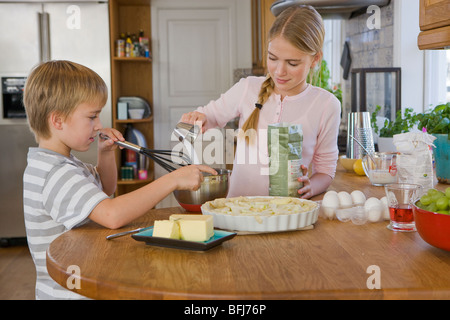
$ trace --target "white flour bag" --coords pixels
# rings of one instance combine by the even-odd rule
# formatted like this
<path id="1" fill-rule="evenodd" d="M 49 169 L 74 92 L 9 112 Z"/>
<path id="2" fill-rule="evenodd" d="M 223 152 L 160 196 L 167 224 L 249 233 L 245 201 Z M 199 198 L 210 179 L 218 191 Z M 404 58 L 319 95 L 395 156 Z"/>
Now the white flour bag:
<path id="1" fill-rule="evenodd" d="M 405 133 L 399 134 L 393 136 L 393 142 L 396 147 L 398 153 L 397 158 L 397 174 L 399 183 L 412 183 L 422 185 L 424 193 L 425 192 L 436 185 L 437 181 L 434 170 L 432 146 L 434 147 L 433 141 L 437 138 L 427 133 L 423 132 L 409 132 Z"/>

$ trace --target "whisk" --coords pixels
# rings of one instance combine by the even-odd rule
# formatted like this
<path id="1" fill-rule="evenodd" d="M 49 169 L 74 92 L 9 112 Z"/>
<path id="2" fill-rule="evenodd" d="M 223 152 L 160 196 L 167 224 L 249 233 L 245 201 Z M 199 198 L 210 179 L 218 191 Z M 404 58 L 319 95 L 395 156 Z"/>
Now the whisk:
<path id="1" fill-rule="evenodd" d="M 143 147 L 137 145 L 127 141 L 115 141 L 114 143 L 122 147 L 136 152 L 148 157 L 170 173 L 178 168 L 172 165 L 184 166 L 191 164 L 191 160 L 187 157 L 180 151 L 178 152 L 170 150 L 160 150 L 150 149 Z M 105 140 L 111 139 L 105 135 L 100 133 L 99 137 Z M 176 158 L 180 160 L 180 162 L 173 162 L 172 158 Z M 170 158 L 167 158 L 168 155 Z"/>

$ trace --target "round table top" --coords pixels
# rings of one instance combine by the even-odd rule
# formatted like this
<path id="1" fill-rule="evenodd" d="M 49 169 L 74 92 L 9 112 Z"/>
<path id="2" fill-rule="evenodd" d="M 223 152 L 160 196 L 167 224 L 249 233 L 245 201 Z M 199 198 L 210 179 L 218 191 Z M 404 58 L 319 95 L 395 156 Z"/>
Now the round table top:
<path id="1" fill-rule="evenodd" d="M 450 252 L 435 248 L 423 241 L 417 232 L 407 233 L 392 232 L 386 228 L 388 221 L 358 225 L 319 218 L 313 229 L 273 233 L 240 235 L 207 251 L 192 251 L 152 246 L 135 240 L 130 235 L 106 241 L 106 236 L 114 233 L 152 225 L 155 220 L 167 219 L 171 214 L 185 212 L 181 207 L 152 210 L 136 221 L 118 230 L 108 230 L 92 222 L 63 234 L 50 244 L 47 254 L 47 268 L 52 278 L 65 288 L 73 276 L 69 266 L 79 266 L 80 288 L 74 291 L 91 298 L 102 299 L 346 299 L 450 298 Z M 382 197 L 385 189 L 368 185 L 365 177 L 360 177 L 341 171 L 330 189 L 351 191 L 357 189 L 376 197 Z"/>

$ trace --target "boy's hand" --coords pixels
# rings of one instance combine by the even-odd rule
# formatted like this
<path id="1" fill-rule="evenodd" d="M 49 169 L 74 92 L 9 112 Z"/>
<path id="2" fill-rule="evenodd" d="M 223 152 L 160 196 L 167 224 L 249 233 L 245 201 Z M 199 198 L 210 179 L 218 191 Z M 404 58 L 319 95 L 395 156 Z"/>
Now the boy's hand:
<path id="1" fill-rule="evenodd" d="M 217 172 L 213 169 L 207 166 L 203 165 L 190 165 L 178 169 L 170 173 L 171 177 L 175 178 L 176 188 L 178 190 L 190 190 L 195 191 L 199 189 L 202 181 L 203 181 L 203 176 L 202 172 L 207 172 L 212 174 L 217 175 Z"/>
<path id="2" fill-rule="evenodd" d="M 103 128 L 105 129 L 101 129 L 99 133 L 108 137 L 110 138 L 108 139 L 103 139 L 99 134 L 98 143 L 98 147 L 99 151 L 110 151 L 115 150 L 118 146 L 113 142 L 118 141 L 125 141 L 124 137 L 123 136 L 118 130 L 111 128 Z"/>

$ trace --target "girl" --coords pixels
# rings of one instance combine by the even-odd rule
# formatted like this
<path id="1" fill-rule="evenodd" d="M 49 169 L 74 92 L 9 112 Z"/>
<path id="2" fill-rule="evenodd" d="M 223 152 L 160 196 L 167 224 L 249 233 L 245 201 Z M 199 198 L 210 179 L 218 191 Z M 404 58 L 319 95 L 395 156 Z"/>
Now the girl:
<path id="1" fill-rule="evenodd" d="M 238 138 L 228 197 L 259 195 L 268 195 L 269 186 L 268 165 L 267 130 L 269 124 L 283 122 L 301 124 L 303 132 L 302 167 L 303 177 L 298 178 L 304 185 L 298 191 L 302 198 L 309 198 L 326 190 L 334 177 L 338 155 L 337 141 L 340 119 L 340 102 L 334 95 L 325 90 L 306 83 L 309 74 L 321 62 L 324 37 L 324 28 L 322 18 L 312 6 L 291 6 L 283 11 L 276 19 L 268 34 L 267 63 L 268 73 L 266 77 L 249 77 L 240 81 L 224 94 L 219 99 L 182 116 L 181 121 L 192 123 L 201 121 L 203 131 L 216 127 L 223 127 L 231 120 L 239 116 L 239 126 L 245 134 L 245 138 Z M 311 164 L 311 174 L 308 178 L 308 168 Z"/>

